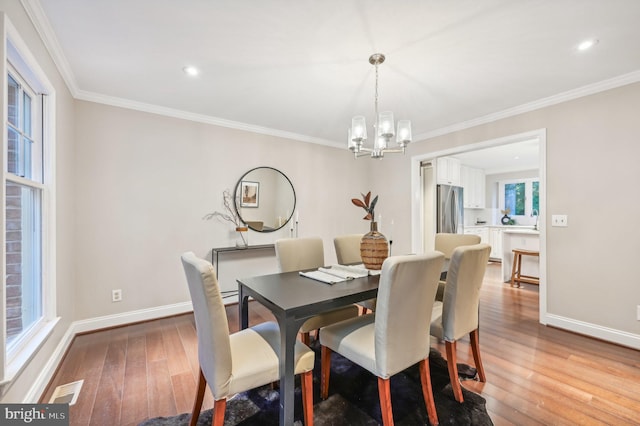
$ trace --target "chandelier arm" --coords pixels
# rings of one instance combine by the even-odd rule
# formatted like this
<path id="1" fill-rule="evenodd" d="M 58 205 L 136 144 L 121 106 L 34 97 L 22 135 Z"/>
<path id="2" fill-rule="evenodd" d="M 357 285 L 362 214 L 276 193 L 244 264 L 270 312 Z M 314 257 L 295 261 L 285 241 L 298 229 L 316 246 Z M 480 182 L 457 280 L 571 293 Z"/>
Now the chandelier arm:
<path id="1" fill-rule="evenodd" d="M 390 149 L 389 148 L 381 150 L 381 152 L 386 153 L 405 153 L 405 148 L 396 148 Z"/>

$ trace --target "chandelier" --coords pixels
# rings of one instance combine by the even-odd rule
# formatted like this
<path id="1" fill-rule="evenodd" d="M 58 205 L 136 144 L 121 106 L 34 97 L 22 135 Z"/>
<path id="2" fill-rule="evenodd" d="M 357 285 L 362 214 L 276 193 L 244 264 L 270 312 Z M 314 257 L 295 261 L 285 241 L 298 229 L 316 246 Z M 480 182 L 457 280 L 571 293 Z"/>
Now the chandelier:
<path id="1" fill-rule="evenodd" d="M 385 153 L 405 153 L 405 148 L 411 141 L 412 137 L 410 120 L 398 120 L 397 130 L 394 134 L 394 119 L 393 112 L 389 111 L 378 112 L 378 66 L 385 61 L 385 56 L 380 53 L 376 53 L 370 56 L 369 61 L 375 68 L 375 96 L 374 100 L 375 116 L 374 132 L 375 136 L 372 148 L 366 147 L 367 133 L 365 118 L 364 116 L 357 116 L 353 117 L 351 127 L 348 132 L 348 149 L 354 153 L 356 158 L 362 156 L 369 154 L 373 158 L 382 158 Z M 397 148 L 388 148 L 390 142 L 395 135 L 396 139 Z"/>

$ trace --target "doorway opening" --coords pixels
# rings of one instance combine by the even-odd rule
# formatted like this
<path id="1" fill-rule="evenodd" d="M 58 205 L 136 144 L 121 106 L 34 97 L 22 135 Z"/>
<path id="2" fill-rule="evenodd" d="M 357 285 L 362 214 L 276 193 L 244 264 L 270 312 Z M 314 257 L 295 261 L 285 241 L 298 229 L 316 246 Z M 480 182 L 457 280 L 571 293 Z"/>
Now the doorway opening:
<path id="1" fill-rule="evenodd" d="M 435 192 L 439 177 L 431 179 L 430 187 L 426 187 L 423 172 L 425 165 L 429 164 L 437 169 L 432 173 L 437 176 L 438 158 L 453 158 L 474 168 L 483 170 L 486 184 L 485 191 L 486 203 L 485 207 L 465 209 L 464 223 L 468 225 L 468 232 L 485 222 L 489 233 L 493 232 L 493 241 L 502 243 L 502 234 L 497 226 L 504 215 L 499 210 L 499 181 L 506 182 L 511 177 L 527 176 L 540 182 L 536 186 L 537 196 L 535 213 L 531 208 L 516 219 L 520 226 L 531 229 L 535 226 L 539 232 L 539 274 L 540 278 L 539 295 L 539 319 L 542 324 L 546 324 L 546 156 L 546 128 L 499 138 L 414 156 L 411 161 L 412 173 L 412 252 L 421 253 L 433 249 L 433 242 L 437 226 L 437 212 Z M 533 162 L 520 163 L 514 158 L 523 146 L 528 150 L 535 150 L 537 155 Z M 500 245 L 491 257 L 500 255 L 503 251 Z M 512 260 L 508 257 L 508 269 Z M 537 169 L 537 177 L 533 176 Z M 490 233 L 487 238 L 492 238 Z"/>

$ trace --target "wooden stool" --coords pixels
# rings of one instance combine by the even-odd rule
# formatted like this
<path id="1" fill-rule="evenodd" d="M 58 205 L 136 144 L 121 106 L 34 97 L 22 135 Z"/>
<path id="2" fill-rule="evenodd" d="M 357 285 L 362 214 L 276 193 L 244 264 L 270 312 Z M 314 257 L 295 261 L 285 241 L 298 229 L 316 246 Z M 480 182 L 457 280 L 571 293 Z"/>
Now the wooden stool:
<path id="1" fill-rule="evenodd" d="M 519 287 L 521 282 L 539 285 L 539 277 L 524 275 L 522 275 L 521 266 L 522 256 L 532 256 L 539 257 L 539 252 L 537 251 L 521 249 L 512 249 L 514 255 L 512 268 L 511 281 L 510 283 L 512 288 L 517 282 L 517 287 Z"/>

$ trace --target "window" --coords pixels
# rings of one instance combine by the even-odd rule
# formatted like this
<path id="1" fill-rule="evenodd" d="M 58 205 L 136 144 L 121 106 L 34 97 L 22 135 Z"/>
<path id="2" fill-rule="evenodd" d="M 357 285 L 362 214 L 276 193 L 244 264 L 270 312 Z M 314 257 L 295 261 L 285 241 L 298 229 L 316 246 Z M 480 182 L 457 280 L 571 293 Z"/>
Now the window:
<path id="1" fill-rule="evenodd" d="M 4 239 L 4 301 L 0 324 L 2 352 L 0 356 L 0 386 L 10 382 L 27 363 L 52 330 L 58 319 L 55 315 L 55 280 L 52 261 L 54 242 L 52 238 L 54 218 L 51 206 L 54 202 L 53 179 L 54 174 L 53 123 L 48 119 L 55 104 L 53 90 L 36 61 L 5 17 L 5 22 L 7 29 L 4 97 L 7 114 L 2 155 L 3 159 L 3 209 L 5 229 L 2 235 Z"/>
<path id="2" fill-rule="evenodd" d="M 510 210 L 509 216 L 513 217 L 522 216 L 531 216 L 539 213 L 539 181 L 536 177 L 535 179 L 524 179 L 504 181 L 499 182 L 500 191 L 499 194 L 499 200 L 500 210 Z"/>
<path id="3" fill-rule="evenodd" d="M 37 96 L 14 70 L 10 70 L 7 77 L 8 110 L 7 133 L 7 174 L 5 180 L 6 227 L 5 231 L 6 259 L 6 335 L 8 352 L 11 352 L 19 338 L 42 318 L 42 277 L 41 270 L 42 258 L 41 254 L 42 190 L 42 143 L 35 130 L 39 128 L 40 118 L 36 112 L 40 103 Z"/>

